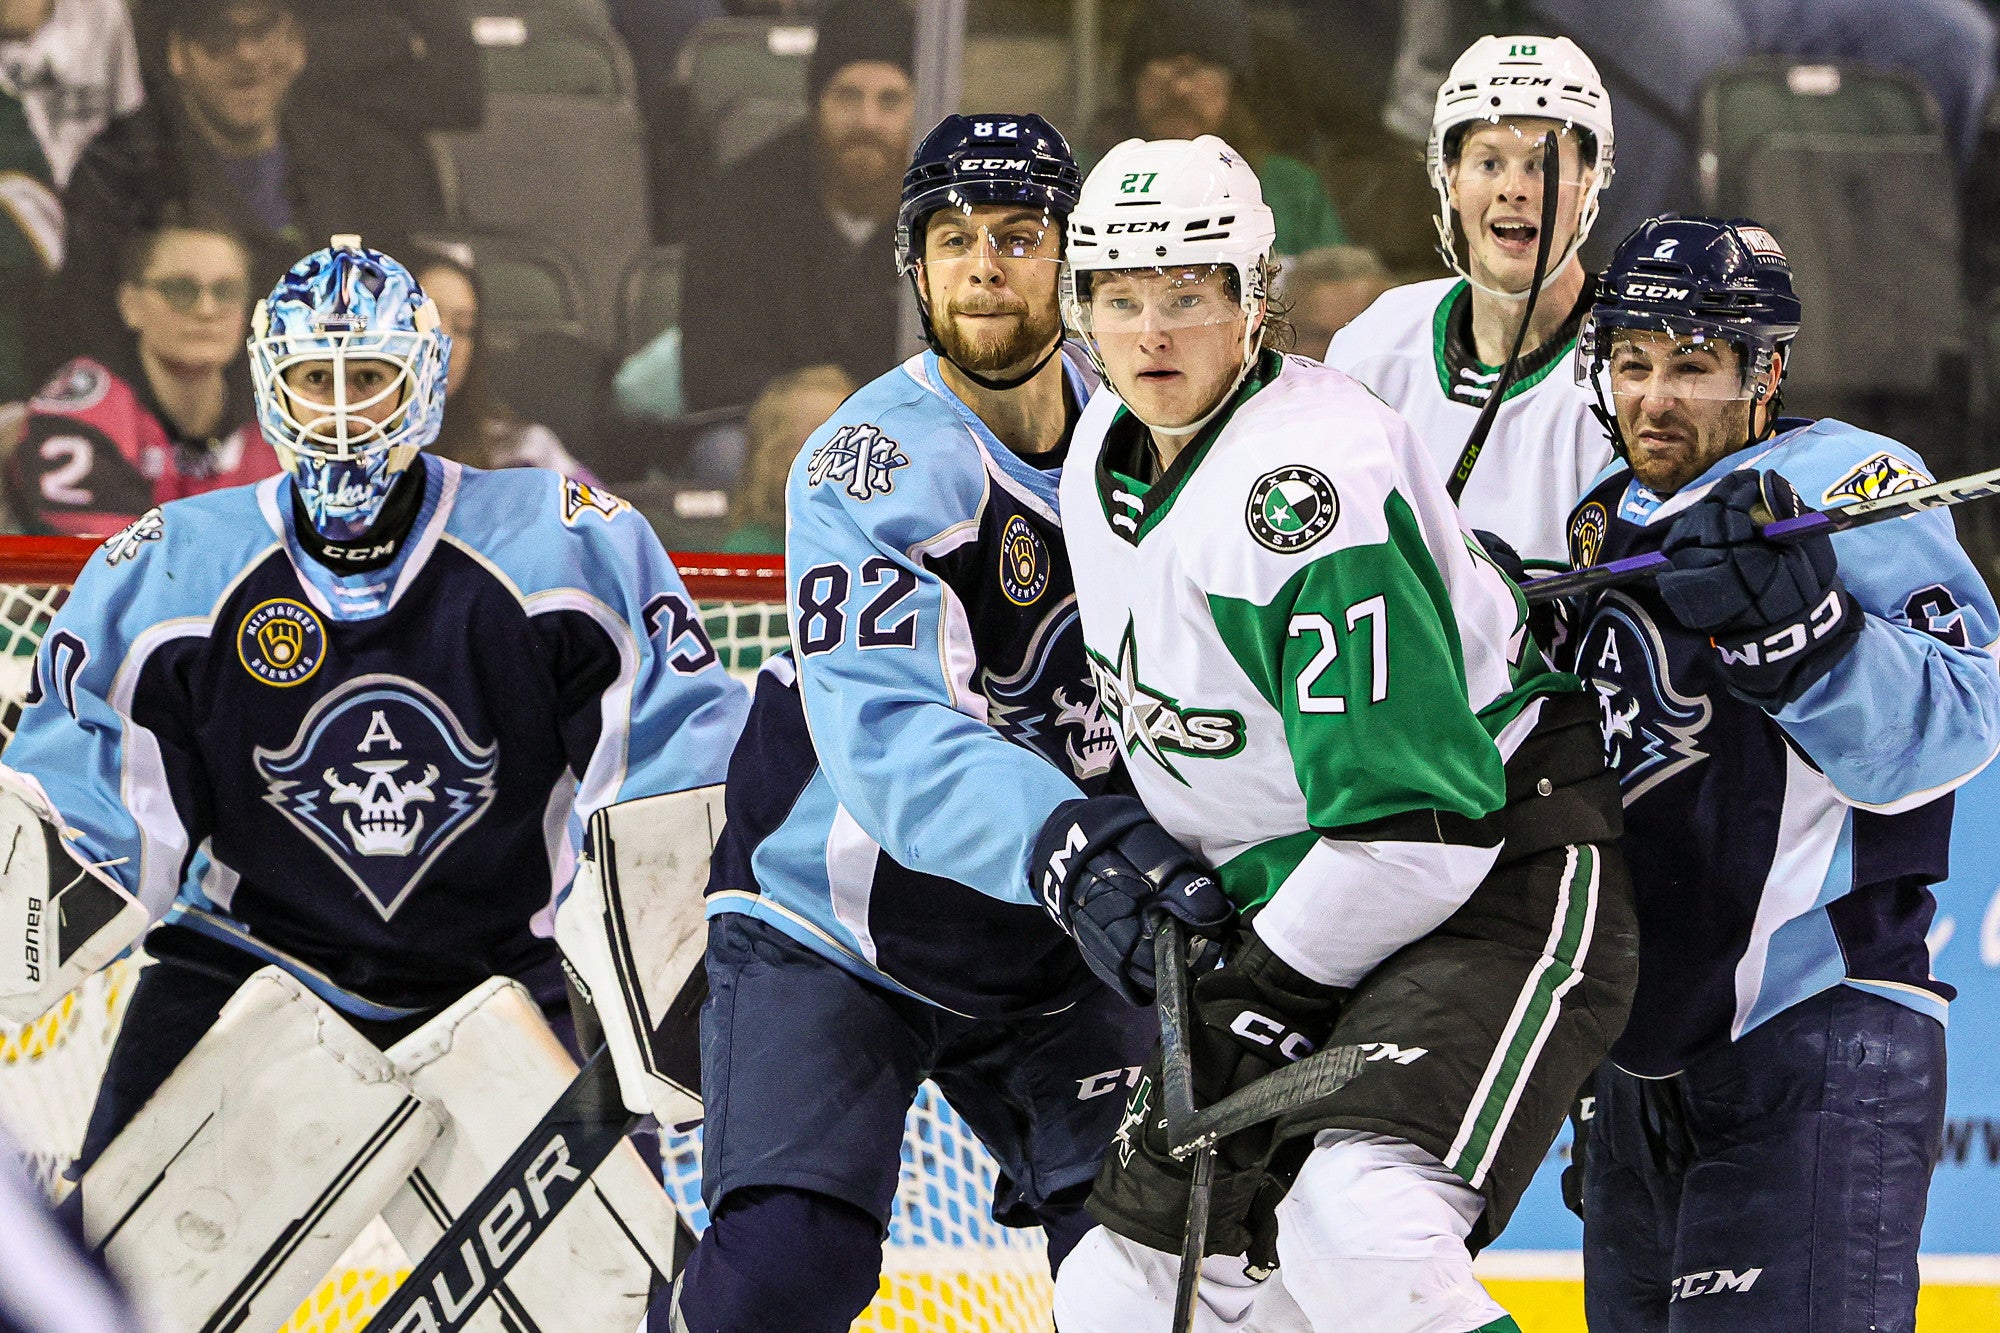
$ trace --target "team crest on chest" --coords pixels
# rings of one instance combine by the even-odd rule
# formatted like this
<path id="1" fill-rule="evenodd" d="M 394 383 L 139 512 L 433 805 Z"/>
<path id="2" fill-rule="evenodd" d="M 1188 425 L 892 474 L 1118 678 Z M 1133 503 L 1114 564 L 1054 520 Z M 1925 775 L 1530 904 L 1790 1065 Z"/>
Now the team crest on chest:
<path id="1" fill-rule="evenodd" d="M 566 477 L 562 485 L 561 505 L 563 522 L 572 527 L 584 514 L 594 514 L 607 523 L 630 508 L 628 503 L 600 487 L 594 486 Z"/>
<path id="2" fill-rule="evenodd" d="M 325 630 L 317 615 L 303 603 L 282 597 L 260 603 L 247 614 L 239 627 L 237 642 L 239 658 L 247 672 L 267 685 L 283 688 L 303 683 L 316 673 L 326 653 Z"/>
<path id="3" fill-rule="evenodd" d="M 980 690 L 988 702 L 988 722 L 1006 738 L 1041 752 L 1059 765 L 1066 757 L 1072 776 L 1079 782 L 1109 774 L 1118 754 L 1118 741 L 1088 677 L 1064 680 L 1055 663 L 1075 663 L 1081 637 L 1080 617 L 1073 593 L 1041 621 L 1019 671 L 1003 677 L 982 669 Z"/>
<path id="4" fill-rule="evenodd" d="M 438 857 L 485 813 L 495 797 L 498 745 L 476 745 L 443 700 L 415 681 L 387 674 L 373 674 L 350 680 L 313 706 L 292 742 L 281 751 L 256 748 L 252 759 L 267 788 L 264 798 L 342 870 L 387 921 L 394 914 Z"/>
<path id="5" fill-rule="evenodd" d="M 1579 568 L 1595 565 L 1607 534 L 1609 518 L 1607 509 L 1602 503 L 1594 500 L 1582 506 L 1573 516 L 1569 524 L 1568 541 L 1572 564 Z"/>
<path id="6" fill-rule="evenodd" d="M 1168 755 L 1223 759 L 1242 751 L 1247 733 L 1240 712 L 1187 707 L 1141 681 L 1134 624 L 1129 618 L 1115 664 L 1092 651 L 1089 656 L 1101 703 L 1127 755 L 1143 751 L 1171 776 L 1188 786 Z"/>
<path id="7" fill-rule="evenodd" d="M 1623 804 L 1628 806 L 1655 787 L 1709 757 L 1701 741 L 1714 708 L 1706 694 L 1687 696 L 1676 690 L 1670 676 L 1670 664 L 1662 633 L 1644 608 L 1623 594 L 1608 593 L 1593 615 L 1578 652 L 1577 671 L 1586 678 L 1597 697 L 1607 766 L 1618 776 Z"/>
<path id="8" fill-rule="evenodd" d="M 1874 454 L 1836 481 L 1823 495 L 1823 503 L 1838 504 L 1871 500 L 1920 489 L 1932 484 L 1932 479 L 1907 462 L 1886 451 Z"/>
<path id="9" fill-rule="evenodd" d="M 1049 585 L 1051 563 L 1047 548 L 1026 517 L 1018 514 L 1009 517 L 1002 534 L 1000 561 L 1000 583 L 1004 595 L 1016 605 L 1029 606 L 1039 599 Z"/>
<path id="10" fill-rule="evenodd" d="M 1253 538 L 1268 549 L 1285 555 L 1310 547 L 1335 526 L 1339 512 L 1338 496 L 1330 481 L 1318 470 L 1302 465 L 1287 465 L 1261 476 L 1252 488 L 1246 510 L 1246 521 Z"/>

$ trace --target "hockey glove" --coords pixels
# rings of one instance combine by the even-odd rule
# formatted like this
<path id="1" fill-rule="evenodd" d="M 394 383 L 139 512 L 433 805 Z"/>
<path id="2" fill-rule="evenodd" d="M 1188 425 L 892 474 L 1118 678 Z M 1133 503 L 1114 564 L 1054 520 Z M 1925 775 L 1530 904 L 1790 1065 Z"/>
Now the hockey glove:
<path id="1" fill-rule="evenodd" d="M 1137 798 L 1109 795 L 1062 803 L 1048 818 L 1037 839 L 1030 864 L 1039 875 L 1038 894 L 1049 915 L 1076 941 L 1088 966 L 1102 981 L 1137 1006 L 1150 1003 L 1154 995 L 1153 951 L 1145 918 L 1156 908 L 1167 910 L 1197 934 L 1213 937 L 1225 932 L 1235 919 L 1235 908 L 1204 865 L 1152 819 Z"/>
<path id="2" fill-rule="evenodd" d="M 1595 1112 L 1596 1073 L 1594 1071 L 1585 1081 L 1572 1101 L 1569 1114 L 1573 1135 L 1569 1161 L 1560 1174 L 1560 1192 L 1565 1207 L 1580 1219 L 1584 1218 L 1584 1184 L 1590 1128 Z"/>
<path id="3" fill-rule="evenodd" d="M 1704 498 L 1674 519 L 1661 550 L 1673 567 L 1658 578 L 1659 591 L 1677 619 L 1687 628 L 1710 636 L 1731 693 L 1773 713 L 1795 699 L 1830 670 L 1853 645 L 1862 628 L 1863 613 L 1840 580 L 1831 539 L 1823 533 L 1792 542 L 1772 542 L 1758 535 L 1759 523 L 1795 517 L 1808 511 L 1787 481 L 1776 473 L 1744 470 L 1723 477 Z"/>

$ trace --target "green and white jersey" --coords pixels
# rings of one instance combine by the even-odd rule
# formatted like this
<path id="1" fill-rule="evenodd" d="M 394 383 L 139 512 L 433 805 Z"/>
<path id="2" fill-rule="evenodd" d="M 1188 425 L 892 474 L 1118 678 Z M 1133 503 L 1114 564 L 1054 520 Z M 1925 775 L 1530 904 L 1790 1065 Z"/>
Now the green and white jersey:
<path id="1" fill-rule="evenodd" d="M 1588 386 L 1576 384 L 1576 334 L 1594 291 L 1588 283 L 1571 316 L 1555 337 L 1528 356 L 1507 394 L 1459 504 L 1471 527 L 1503 536 L 1525 558 L 1567 564 L 1566 527 L 1570 512 L 1613 456 L 1607 432 L 1590 411 L 1594 400 Z M 1462 280 L 1442 279 L 1400 286 L 1386 293 L 1333 338 L 1325 362 L 1358 378 L 1411 423 L 1441 475 L 1450 477 L 1501 369 L 1479 362 L 1471 334 L 1471 288 Z"/>
<path id="2" fill-rule="evenodd" d="M 1142 801 L 1165 828 L 1211 863 L 1239 908 L 1258 912 L 1258 933 L 1295 968 L 1327 984 L 1352 985 L 1390 953 L 1435 928 L 1468 897 L 1496 860 L 1505 760 L 1534 726 L 1545 694 L 1578 688 L 1575 678 L 1551 672 L 1525 630 L 1526 604 L 1470 538 L 1410 425 L 1349 376 L 1303 358 L 1266 354 L 1235 400 L 1152 484 L 1148 434 L 1107 388 L 1097 392 L 1078 422 L 1060 494 L 1084 633 L 1101 701 Z"/>

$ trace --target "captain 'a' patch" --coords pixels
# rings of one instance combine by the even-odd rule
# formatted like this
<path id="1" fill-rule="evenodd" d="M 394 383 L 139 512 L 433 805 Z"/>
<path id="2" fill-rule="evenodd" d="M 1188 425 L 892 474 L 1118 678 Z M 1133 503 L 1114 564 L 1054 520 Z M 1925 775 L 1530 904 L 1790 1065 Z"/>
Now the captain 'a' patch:
<path id="1" fill-rule="evenodd" d="M 387 673 L 356 677 L 320 700 L 304 718 L 294 739 L 282 750 L 255 749 L 254 764 L 268 786 L 263 798 L 346 873 L 385 920 L 391 917 L 439 856 L 484 814 L 495 798 L 498 744 L 476 744 L 443 700 L 417 682 Z"/>
<path id="2" fill-rule="evenodd" d="M 1261 476 L 1252 488 L 1246 510 L 1246 521 L 1253 538 L 1271 551 L 1288 554 L 1311 546 L 1335 526 L 1339 513 L 1338 496 L 1331 482 L 1319 471 L 1303 465 L 1287 465 Z"/>

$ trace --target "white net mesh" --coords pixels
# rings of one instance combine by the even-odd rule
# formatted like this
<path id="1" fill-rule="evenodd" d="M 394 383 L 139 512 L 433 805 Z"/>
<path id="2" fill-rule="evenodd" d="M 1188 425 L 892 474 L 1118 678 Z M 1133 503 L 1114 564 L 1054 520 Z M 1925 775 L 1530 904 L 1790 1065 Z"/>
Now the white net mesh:
<path id="1" fill-rule="evenodd" d="M 988 1211 L 998 1168 L 933 1086 L 925 1084 L 907 1120 L 901 1174 L 879 1296 L 853 1328 L 871 1333 L 1023 1333 L 1050 1328 L 1052 1299 L 1041 1232 L 1000 1227 Z M 97 1088 L 143 958 L 134 955 L 109 967 L 36 1022 L 18 1028 L 0 1021 L 0 1115 L 53 1199 L 71 1188 L 63 1176 L 81 1144 Z M 359 1329 L 409 1270 L 409 1260 L 379 1220 L 363 1234 L 279 1333 L 343 1333 Z M 30 660 L 66 588 L 0 584 L 0 739 L 10 739 L 29 683 Z M 738 597 L 700 603 L 706 627 L 728 669 L 746 680 L 788 640 L 782 603 Z M 667 1191 L 697 1232 L 708 1223 L 700 1198 L 700 1132 L 663 1139 Z M 704 590 L 701 574 L 687 573 L 690 589 L 700 598 Z"/>

